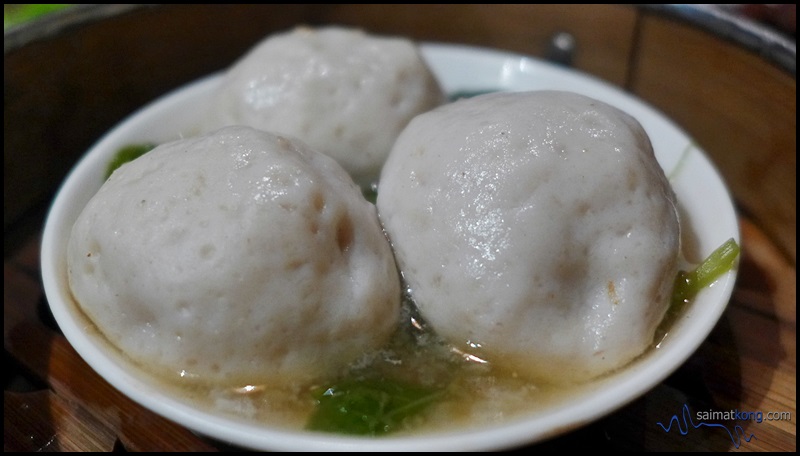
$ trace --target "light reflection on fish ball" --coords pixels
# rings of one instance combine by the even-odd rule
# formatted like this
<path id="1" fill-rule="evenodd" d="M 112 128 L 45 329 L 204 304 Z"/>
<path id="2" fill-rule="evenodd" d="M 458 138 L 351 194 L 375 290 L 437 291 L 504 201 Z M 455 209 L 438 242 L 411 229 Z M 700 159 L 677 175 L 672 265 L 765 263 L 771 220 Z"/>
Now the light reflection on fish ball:
<path id="1" fill-rule="evenodd" d="M 377 201 L 379 214 L 392 243 L 401 269 L 421 313 L 434 330 L 461 350 L 491 363 L 541 379 L 557 381 L 584 381 L 625 365 L 652 345 L 655 330 L 667 309 L 680 253 L 680 230 L 673 192 L 654 155 L 647 134 L 635 119 L 618 109 L 594 99 L 569 92 L 541 91 L 521 93 L 497 93 L 461 100 L 416 117 L 399 137 L 382 172 Z"/>
<path id="2" fill-rule="evenodd" d="M 382 346 L 395 328 L 399 314 L 400 290 L 399 279 L 390 247 L 379 224 L 375 207 L 364 199 L 355 183 L 335 161 L 294 139 L 242 127 L 230 127 L 202 136 L 165 144 L 116 170 L 83 210 L 73 228 L 68 249 L 69 282 L 81 309 L 113 345 L 135 362 L 163 376 L 239 387 L 282 378 L 292 382 L 338 371 L 368 349 Z"/>

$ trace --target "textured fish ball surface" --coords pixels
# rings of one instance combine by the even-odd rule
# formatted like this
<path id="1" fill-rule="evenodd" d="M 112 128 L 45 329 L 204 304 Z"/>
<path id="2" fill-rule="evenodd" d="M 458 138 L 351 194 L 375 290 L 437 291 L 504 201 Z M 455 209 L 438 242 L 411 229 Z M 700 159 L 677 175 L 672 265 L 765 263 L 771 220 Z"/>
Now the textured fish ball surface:
<path id="1" fill-rule="evenodd" d="M 223 81 L 213 97 L 206 127 L 212 129 L 226 125 L 239 124 L 298 137 L 314 148 L 335 158 L 361 186 L 366 186 L 375 181 L 396 137 L 412 117 L 439 105 L 445 101 L 445 96 L 414 43 L 405 38 L 370 35 L 360 30 L 338 27 L 311 28 L 301 27 L 286 32 L 269 36 L 234 63 L 224 76 Z"/>
<path id="2" fill-rule="evenodd" d="M 231 127 L 203 136 L 165 144 L 116 170 L 82 211 L 73 228 L 68 246 L 69 283 L 79 306 L 111 343 L 134 361 L 166 375 L 193 378 L 211 383 L 260 384 L 271 378 L 322 375 L 342 367 L 366 350 L 382 345 L 394 329 L 399 315 L 399 277 L 388 242 L 379 224 L 375 207 L 365 200 L 351 178 L 331 158 L 311 150 L 298 141 L 244 127 Z"/>
<path id="3" fill-rule="evenodd" d="M 434 330 L 465 351 L 544 379 L 585 380 L 622 366 L 644 352 L 653 342 L 655 329 L 666 312 L 679 256 L 680 230 L 673 192 L 655 157 L 648 136 L 634 117 L 597 100 L 569 92 L 494 93 L 456 102 L 416 117 L 399 137 L 382 173 L 377 201 L 380 217 L 394 247 L 399 267 L 422 314 Z"/>

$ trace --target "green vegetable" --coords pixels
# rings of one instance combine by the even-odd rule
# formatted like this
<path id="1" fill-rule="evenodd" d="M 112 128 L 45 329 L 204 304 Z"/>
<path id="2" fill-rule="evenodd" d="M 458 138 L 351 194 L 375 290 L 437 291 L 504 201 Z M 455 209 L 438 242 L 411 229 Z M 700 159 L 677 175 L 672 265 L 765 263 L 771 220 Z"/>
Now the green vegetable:
<path id="1" fill-rule="evenodd" d="M 459 91 L 449 94 L 448 93 L 448 97 L 449 101 L 455 101 L 462 98 L 469 98 L 481 95 L 498 91 L 498 89 L 486 89 L 484 90 L 473 90 L 469 91 L 467 90 Z"/>
<path id="2" fill-rule="evenodd" d="M 740 248 L 732 237 L 724 243 L 713 252 L 700 264 L 693 271 L 679 271 L 675 281 L 672 298 L 672 306 L 679 305 L 692 299 L 699 291 L 708 286 L 720 276 L 730 270 L 734 265 L 736 259 L 740 252 Z"/>
<path id="3" fill-rule="evenodd" d="M 365 199 L 369 201 L 374 204 L 376 204 L 377 198 L 377 189 L 375 188 L 362 188 L 362 193 Z"/>
<path id="4" fill-rule="evenodd" d="M 315 391 L 314 395 L 318 403 L 305 428 L 311 430 L 354 435 L 375 436 L 384 435 L 400 429 L 405 420 L 421 412 L 443 395 L 442 391 L 386 379 L 358 380 L 349 379 L 338 383 L 332 386 Z"/>
<path id="5" fill-rule="evenodd" d="M 155 148 L 155 144 L 138 144 L 136 145 L 132 145 L 126 146 L 120 149 L 108 165 L 105 178 L 110 177 L 113 172 L 122 165 L 135 159 Z"/>
<path id="6" fill-rule="evenodd" d="M 734 239 L 729 239 L 713 252 L 692 271 L 679 271 L 675 279 L 670 304 L 665 316 L 655 332 L 654 342 L 657 346 L 665 337 L 674 323 L 682 314 L 684 308 L 702 289 L 708 286 L 733 267 L 740 252 L 740 248 Z"/>
<path id="7" fill-rule="evenodd" d="M 71 4 L 14 4 L 10 5 L 4 5 L 4 29 L 27 22 L 31 21 L 45 15 L 68 7 Z"/>

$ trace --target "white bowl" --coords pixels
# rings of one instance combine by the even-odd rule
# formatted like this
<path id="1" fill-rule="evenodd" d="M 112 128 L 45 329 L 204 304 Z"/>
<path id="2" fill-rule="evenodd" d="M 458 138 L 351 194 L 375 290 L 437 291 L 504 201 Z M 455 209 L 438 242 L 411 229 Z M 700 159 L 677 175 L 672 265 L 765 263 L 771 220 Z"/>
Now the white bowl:
<path id="1" fill-rule="evenodd" d="M 45 293 L 54 316 L 64 334 L 79 354 L 109 383 L 140 404 L 199 433 L 246 448 L 264 450 L 345 451 L 465 451 L 498 450 L 529 444 L 567 432 L 608 414 L 646 393 L 678 368 L 697 349 L 716 324 L 727 305 L 736 278 L 736 267 L 717 280 L 713 285 L 703 290 L 675 321 L 665 339 L 644 356 L 609 377 L 586 386 L 553 405 L 485 427 L 386 437 L 353 437 L 297 430 L 278 429 L 215 415 L 193 405 L 191 401 L 165 391 L 144 374 L 128 366 L 99 339 L 76 310 L 67 282 L 65 251 L 71 227 L 82 208 L 103 183 L 107 163 L 121 146 L 146 142 L 158 143 L 197 133 L 196 118 L 220 77 L 215 74 L 168 94 L 145 107 L 114 128 L 85 155 L 65 180 L 50 210 L 43 234 L 41 263 Z M 423 54 L 448 93 L 499 90 L 508 91 L 550 89 L 570 90 L 605 101 L 635 116 L 649 134 L 658 159 L 670 179 L 679 202 L 690 260 L 699 261 L 730 238 L 740 242 L 737 218 L 729 192 L 713 165 L 687 135 L 656 110 L 617 88 L 586 75 L 523 56 L 476 48 L 424 43 Z"/>

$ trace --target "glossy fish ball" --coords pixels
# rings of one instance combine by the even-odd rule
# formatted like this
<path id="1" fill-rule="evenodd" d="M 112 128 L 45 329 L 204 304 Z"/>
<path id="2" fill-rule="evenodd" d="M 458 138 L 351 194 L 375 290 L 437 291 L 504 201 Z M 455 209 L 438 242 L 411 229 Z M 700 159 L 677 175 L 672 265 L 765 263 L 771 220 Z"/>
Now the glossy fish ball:
<path id="1" fill-rule="evenodd" d="M 244 127 L 229 127 L 206 135 L 165 144 L 116 170 L 78 216 L 68 243 L 68 270 L 70 287 L 79 306 L 109 342 L 134 361 L 168 377 L 193 379 L 214 384 L 259 384 L 267 380 L 311 378 L 337 371 L 365 351 L 382 345 L 395 328 L 399 313 L 399 278 L 390 247 L 379 224 L 375 207 L 366 200 L 346 172 L 332 159 L 310 149 L 297 140 Z"/>
<path id="2" fill-rule="evenodd" d="M 214 129 L 221 126 L 239 124 L 298 137 L 314 148 L 335 158 L 361 186 L 366 187 L 375 181 L 396 137 L 413 116 L 436 107 L 445 101 L 445 97 L 432 73 L 413 42 L 405 38 L 371 35 L 357 29 L 332 26 L 320 28 L 301 27 L 267 37 L 232 65 L 212 99 L 205 128 Z"/>
<path id="3" fill-rule="evenodd" d="M 394 247 L 399 266 L 421 313 L 434 330 L 463 350 L 501 366 L 553 381 L 586 380 L 627 364 L 653 344 L 654 333 L 667 308 L 679 258 L 680 228 L 673 191 L 656 159 L 646 132 L 634 118 L 614 107 L 582 95 L 557 90 L 514 93 L 497 93 L 461 100 L 416 117 L 400 135 L 382 172 L 377 201 L 380 217 Z"/>

